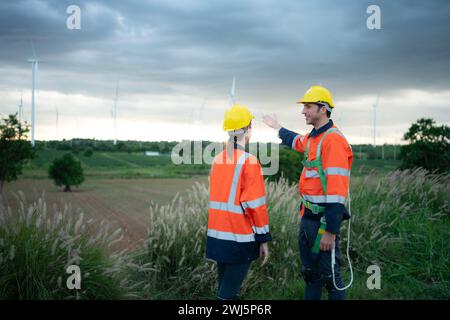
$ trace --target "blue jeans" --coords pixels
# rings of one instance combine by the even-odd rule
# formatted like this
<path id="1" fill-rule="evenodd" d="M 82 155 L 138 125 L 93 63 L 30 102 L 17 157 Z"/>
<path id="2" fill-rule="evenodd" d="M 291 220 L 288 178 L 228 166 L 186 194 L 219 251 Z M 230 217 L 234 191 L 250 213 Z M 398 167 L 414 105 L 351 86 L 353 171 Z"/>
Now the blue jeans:
<path id="1" fill-rule="evenodd" d="M 237 263 L 225 263 L 217 262 L 218 278 L 218 288 L 217 299 L 224 300 L 239 299 L 240 288 L 247 274 L 251 262 L 250 262 L 235 264 Z"/>
<path id="2" fill-rule="evenodd" d="M 312 253 L 311 250 L 314 244 L 320 224 L 320 222 L 304 218 L 301 221 L 299 233 L 299 244 L 302 267 L 301 272 L 306 283 L 305 296 L 305 300 L 321 300 L 322 290 L 324 285 L 328 292 L 328 296 L 329 300 L 340 300 L 345 299 L 345 291 L 339 291 L 334 286 L 331 265 L 331 251 L 321 251 L 317 254 Z M 336 263 L 334 268 L 336 285 L 341 288 L 344 286 L 341 279 L 340 270 L 339 234 L 337 233 L 335 243 L 335 251 Z"/>

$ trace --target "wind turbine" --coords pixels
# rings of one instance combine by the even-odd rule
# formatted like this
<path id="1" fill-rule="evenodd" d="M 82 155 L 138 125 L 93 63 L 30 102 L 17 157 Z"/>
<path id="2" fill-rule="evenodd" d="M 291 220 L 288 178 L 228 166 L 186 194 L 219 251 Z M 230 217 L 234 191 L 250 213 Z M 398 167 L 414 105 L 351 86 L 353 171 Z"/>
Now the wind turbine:
<path id="1" fill-rule="evenodd" d="M 229 95 L 230 104 L 233 105 L 235 102 L 235 77 L 233 77 L 231 89 Z"/>
<path id="2" fill-rule="evenodd" d="M 19 123 L 21 124 L 23 120 L 23 95 L 21 90 L 21 96 L 19 106 L 18 104 L 19 110 L 18 115 L 19 119 Z"/>
<path id="3" fill-rule="evenodd" d="M 117 141 L 116 136 L 117 118 L 117 111 L 118 93 L 118 82 L 117 80 L 116 86 L 114 102 L 114 107 L 112 113 L 112 114 L 114 118 L 114 145 L 116 145 Z"/>
<path id="4" fill-rule="evenodd" d="M 373 144 L 375 148 L 376 146 L 376 112 L 378 105 L 380 96 L 380 92 L 377 96 L 375 104 L 373 106 L 374 114 L 373 119 L 374 123 L 373 124 L 374 128 L 373 137 Z"/>
<path id="5" fill-rule="evenodd" d="M 58 132 L 59 118 L 59 114 L 58 109 L 59 108 L 55 107 L 56 117 L 56 140 L 58 140 L 59 136 Z"/>
<path id="6" fill-rule="evenodd" d="M 31 143 L 34 148 L 35 144 L 35 94 L 36 80 L 38 68 L 39 61 L 36 57 L 35 51 L 32 42 L 31 43 L 33 54 L 33 59 L 28 59 L 28 62 L 31 63 L 32 67 L 32 89 L 31 110 L 31 125 L 32 129 L 31 136 Z"/>

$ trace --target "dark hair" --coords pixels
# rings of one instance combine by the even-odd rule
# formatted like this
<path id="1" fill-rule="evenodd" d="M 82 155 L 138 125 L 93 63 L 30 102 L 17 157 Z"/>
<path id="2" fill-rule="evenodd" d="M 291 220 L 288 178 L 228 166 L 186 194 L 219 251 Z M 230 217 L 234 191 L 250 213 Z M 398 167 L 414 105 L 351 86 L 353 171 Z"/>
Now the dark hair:
<path id="1" fill-rule="evenodd" d="M 243 128 L 241 128 L 245 131 L 239 135 L 233 135 L 230 136 L 228 141 L 226 144 L 227 153 L 231 158 L 232 160 L 233 154 L 233 150 L 237 148 L 237 146 L 238 136 L 240 138 L 247 133 L 248 130 L 251 129 L 251 121 L 250 124 L 247 126 Z"/>
<path id="2" fill-rule="evenodd" d="M 319 108 L 326 107 L 325 104 L 321 103 L 316 103 L 316 106 L 317 104 L 319 110 L 321 109 Z M 331 116 L 331 111 L 327 110 L 326 109 L 326 114 L 329 119 Z"/>

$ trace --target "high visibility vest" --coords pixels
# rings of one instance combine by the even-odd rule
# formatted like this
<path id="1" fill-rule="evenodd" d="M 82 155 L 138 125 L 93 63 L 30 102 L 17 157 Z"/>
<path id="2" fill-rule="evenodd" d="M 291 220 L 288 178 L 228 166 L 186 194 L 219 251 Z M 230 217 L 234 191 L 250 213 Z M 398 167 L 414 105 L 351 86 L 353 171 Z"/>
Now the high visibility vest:
<path id="1" fill-rule="evenodd" d="M 344 136 L 335 126 L 315 137 L 297 135 L 292 142 L 292 148 L 300 152 L 304 152 L 306 157 L 305 160 L 306 164 L 303 168 L 300 178 L 299 185 L 299 193 L 302 199 L 314 204 L 318 204 L 337 203 L 344 204 L 348 194 L 349 178 L 350 170 L 353 159 L 353 154 L 350 146 Z M 302 217 L 304 213 L 304 205 L 299 213 Z"/>
<path id="2" fill-rule="evenodd" d="M 225 150 L 217 155 L 212 166 L 210 176 L 210 191 L 208 223 L 208 228 L 207 235 L 212 238 L 239 243 L 255 242 L 255 235 L 263 235 L 269 233 L 269 224 L 263 175 L 261 166 L 256 158 L 243 150 L 235 149 L 232 161 Z"/>

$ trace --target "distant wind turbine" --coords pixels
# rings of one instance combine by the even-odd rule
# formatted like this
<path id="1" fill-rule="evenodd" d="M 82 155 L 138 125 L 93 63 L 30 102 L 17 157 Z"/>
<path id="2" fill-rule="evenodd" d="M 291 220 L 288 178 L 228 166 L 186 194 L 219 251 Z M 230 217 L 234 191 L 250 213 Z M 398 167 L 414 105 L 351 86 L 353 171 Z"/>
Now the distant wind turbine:
<path id="1" fill-rule="evenodd" d="M 21 95 L 20 102 L 18 106 L 19 108 L 18 115 L 19 119 L 19 123 L 21 124 L 23 120 L 23 95 L 21 90 Z"/>
<path id="2" fill-rule="evenodd" d="M 235 77 L 233 77 L 231 89 L 229 95 L 230 104 L 233 105 L 235 102 Z"/>
<path id="3" fill-rule="evenodd" d="M 58 128 L 59 124 L 59 114 L 58 109 L 59 108 L 55 107 L 56 117 L 56 140 L 60 139 L 59 138 L 59 131 L 58 133 L 59 126 Z"/>
<path id="4" fill-rule="evenodd" d="M 35 144 L 35 91 L 37 74 L 39 61 L 36 56 L 33 44 L 31 41 L 31 45 L 33 53 L 33 59 L 28 59 L 28 62 L 31 63 L 32 67 L 32 89 L 31 110 L 31 125 L 32 129 L 31 136 L 31 143 L 34 148 Z"/>
<path id="5" fill-rule="evenodd" d="M 376 115 L 377 115 L 376 111 L 378 106 L 380 96 L 380 92 L 377 96 L 375 104 L 373 106 L 374 113 L 373 120 L 374 121 L 373 125 L 374 129 L 373 134 L 373 144 L 375 148 L 376 146 L 376 124 L 377 126 L 376 119 Z"/>
<path id="6" fill-rule="evenodd" d="M 113 114 L 114 120 L 114 145 L 116 145 L 117 141 L 116 129 L 117 127 L 117 115 L 118 91 L 118 82 L 117 80 L 116 86 L 114 102 L 114 106 L 112 114 Z"/>

